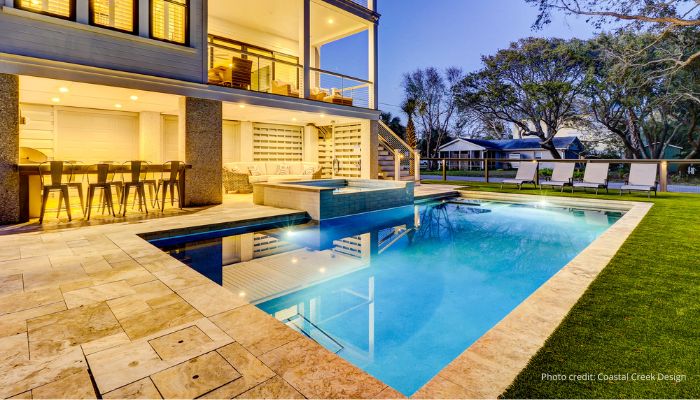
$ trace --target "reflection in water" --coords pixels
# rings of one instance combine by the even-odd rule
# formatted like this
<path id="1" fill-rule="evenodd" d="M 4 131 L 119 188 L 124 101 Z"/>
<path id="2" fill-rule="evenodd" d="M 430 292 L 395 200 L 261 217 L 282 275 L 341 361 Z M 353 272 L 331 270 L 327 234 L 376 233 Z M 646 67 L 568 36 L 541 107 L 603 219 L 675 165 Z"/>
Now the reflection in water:
<path id="1" fill-rule="evenodd" d="M 458 200 L 432 203 L 420 206 L 340 219 L 326 224 L 310 224 L 250 233 L 200 242 L 178 244 L 165 250 L 282 321 L 405 394 L 410 395 L 502 318 L 620 217 L 619 213 L 503 203 Z"/>

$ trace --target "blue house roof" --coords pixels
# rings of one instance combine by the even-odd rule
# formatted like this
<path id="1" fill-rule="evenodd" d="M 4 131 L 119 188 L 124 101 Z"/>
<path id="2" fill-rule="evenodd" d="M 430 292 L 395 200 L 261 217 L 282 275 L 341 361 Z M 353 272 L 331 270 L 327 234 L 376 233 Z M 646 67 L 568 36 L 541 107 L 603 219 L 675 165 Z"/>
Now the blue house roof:
<path id="1" fill-rule="evenodd" d="M 542 149 L 539 138 L 537 138 L 498 140 L 470 139 L 464 138 L 461 139 L 472 143 L 490 150 L 501 150 L 505 151 L 522 150 L 537 150 Z M 583 145 L 577 137 L 572 136 L 570 137 L 554 137 L 553 142 L 555 148 L 560 149 L 579 151 L 583 150 Z"/>

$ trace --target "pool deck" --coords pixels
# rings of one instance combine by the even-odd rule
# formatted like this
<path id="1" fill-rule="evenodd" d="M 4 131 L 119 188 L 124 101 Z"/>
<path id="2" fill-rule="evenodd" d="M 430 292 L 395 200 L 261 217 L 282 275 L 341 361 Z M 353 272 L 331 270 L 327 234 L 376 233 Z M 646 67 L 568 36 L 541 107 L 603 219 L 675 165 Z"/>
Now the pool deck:
<path id="1" fill-rule="evenodd" d="M 239 196 L 227 204 L 173 217 L 0 236 L 0 379 L 0 397 L 37 398 L 185 398 L 201 397 L 226 398 L 402 398 L 401 394 L 213 282 L 143 240 L 138 234 L 156 231 L 190 229 L 197 226 L 270 217 L 282 220 L 299 218 L 299 211 L 253 205 L 249 196 Z M 597 274 L 604 267 L 649 208 L 649 203 L 630 203 L 632 210 L 502 321 L 430 381 L 413 397 L 497 397 L 555 328 Z M 443 185 L 423 185 L 416 187 L 417 197 L 453 195 L 454 189 Z"/>

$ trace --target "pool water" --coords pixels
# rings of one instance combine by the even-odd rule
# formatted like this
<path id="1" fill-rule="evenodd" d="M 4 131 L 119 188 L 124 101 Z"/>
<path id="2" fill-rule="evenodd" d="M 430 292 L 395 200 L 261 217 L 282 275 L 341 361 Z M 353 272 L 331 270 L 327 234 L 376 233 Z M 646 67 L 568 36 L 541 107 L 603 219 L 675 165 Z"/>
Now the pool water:
<path id="1" fill-rule="evenodd" d="M 197 243 L 170 245 L 164 249 L 236 293 L 258 296 L 250 299 L 259 307 L 407 396 L 414 393 L 572 259 L 622 215 L 618 212 L 564 208 L 537 204 L 487 202 L 460 199 L 453 201 L 427 203 L 395 215 L 351 217 L 330 227 L 308 226 L 253 233 L 253 255 L 243 256 L 244 251 L 226 252 L 228 238 Z M 250 271 L 267 271 L 269 282 L 249 279 Z M 265 247 L 264 243 L 274 243 L 272 250 Z"/>

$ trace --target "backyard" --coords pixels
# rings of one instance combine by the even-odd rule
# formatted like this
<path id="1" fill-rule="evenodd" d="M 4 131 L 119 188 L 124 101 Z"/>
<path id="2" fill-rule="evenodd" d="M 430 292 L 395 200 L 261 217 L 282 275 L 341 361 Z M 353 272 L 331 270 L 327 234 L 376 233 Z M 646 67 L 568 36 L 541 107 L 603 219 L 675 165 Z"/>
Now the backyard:
<path id="1" fill-rule="evenodd" d="M 700 320 L 700 310 L 696 301 L 700 293 L 700 272 L 697 268 L 700 243 L 695 237 L 700 218 L 700 203 L 694 194 L 660 193 L 658 197 L 647 200 L 644 195 L 622 196 L 624 200 L 652 201 L 655 205 L 609 264 L 596 279 L 561 324 L 502 396 L 508 398 L 661 398 L 681 397 L 691 398 L 700 396 L 700 361 L 697 356 L 697 346 L 700 336 L 696 328 Z M 579 192 L 575 194 L 529 188 L 521 190 L 501 188 L 494 184 L 469 183 L 468 190 L 504 192 L 551 196 L 580 197 L 620 200 L 617 190 L 609 195 L 596 195 Z M 643 380 L 633 374 L 651 374 L 655 379 Z M 555 375 L 564 375 L 566 379 L 554 379 Z M 571 379 L 571 375 L 578 375 L 580 380 Z"/>

